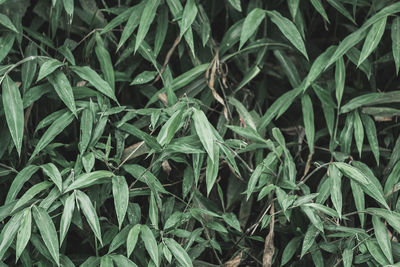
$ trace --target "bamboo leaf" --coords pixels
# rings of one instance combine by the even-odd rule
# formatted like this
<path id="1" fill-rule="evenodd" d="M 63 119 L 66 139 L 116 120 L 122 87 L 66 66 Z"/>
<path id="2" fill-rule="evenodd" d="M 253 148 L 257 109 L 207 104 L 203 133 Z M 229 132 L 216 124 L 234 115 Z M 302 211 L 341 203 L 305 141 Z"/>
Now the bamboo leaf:
<path id="1" fill-rule="evenodd" d="M 243 25 L 241 29 L 240 41 L 239 50 L 241 49 L 246 42 L 257 30 L 259 26 L 264 19 L 266 14 L 266 11 L 262 9 L 258 8 L 254 8 L 246 17 L 244 21 Z"/>
<path id="2" fill-rule="evenodd" d="M 51 256 L 58 266 L 60 265 L 59 246 L 56 230 L 53 222 L 51 218 L 48 214 L 43 208 L 39 207 L 33 206 L 33 216 L 35 220 L 36 224 L 39 229 L 40 233 L 47 248 L 51 255 Z"/>
<path id="3" fill-rule="evenodd" d="M 139 224 L 137 224 L 131 228 L 128 234 L 127 240 L 126 241 L 127 257 L 129 258 L 135 247 L 138 239 L 141 227 L 141 225 Z"/>
<path id="4" fill-rule="evenodd" d="M 400 17 L 397 16 L 392 22 L 391 29 L 392 47 L 392 51 L 396 69 L 396 75 L 398 75 L 400 67 Z"/>
<path id="5" fill-rule="evenodd" d="M 62 244 L 64 239 L 65 239 L 67 233 L 72 220 L 73 212 L 74 214 L 75 204 L 75 193 L 72 193 L 66 200 L 64 206 L 63 212 L 61 217 L 60 226 L 60 245 Z"/>
<path id="6" fill-rule="evenodd" d="M 160 3 L 160 0 L 148 0 L 150 1 L 146 1 L 146 3 L 142 13 L 141 16 L 140 22 L 136 39 L 135 47 L 134 51 L 136 52 L 144 39 L 149 29 L 151 24 L 153 21 L 156 14 L 156 11 Z"/>
<path id="7" fill-rule="evenodd" d="M 146 249 L 155 265 L 156 266 L 160 266 L 160 263 L 158 253 L 157 242 L 152 232 L 148 226 L 146 225 L 141 225 L 140 230 L 141 239 L 143 240 Z"/>
<path id="8" fill-rule="evenodd" d="M 21 153 L 22 142 L 24 131 L 24 117 L 23 104 L 19 89 L 12 79 L 8 76 L 5 76 L 2 85 L 2 98 L 4 110 L 8 127 L 9 130 L 19 156 Z"/>
<path id="9" fill-rule="evenodd" d="M 386 226 L 385 225 L 380 219 L 378 216 L 372 216 L 372 222 L 374 230 L 375 235 L 378 243 L 383 253 L 391 264 L 394 262 L 393 258 L 391 242 L 388 235 Z"/>
<path id="10" fill-rule="evenodd" d="M 270 17 L 272 21 L 279 29 L 282 33 L 292 44 L 297 49 L 305 56 L 308 61 L 308 57 L 306 49 L 302 38 L 299 32 L 294 24 L 288 19 L 284 17 L 279 13 L 276 11 L 267 11 L 268 16 Z"/>
<path id="11" fill-rule="evenodd" d="M 42 79 L 46 77 L 52 73 L 58 68 L 64 64 L 56 59 L 49 59 L 42 64 L 39 70 L 39 73 L 36 81 L 40 81 Z"/>
<path id="12" fill-rule="evenodd" d="M 75 101 L 73 93 L 72 88 L 67 78 L 63 72 L 59 71 L 56 72 L 56 73 L 49 75 L 48 80 L 52 85 L 60 98 L 74 115 L 77 116 L 76 106 L 75 105 Z"/>
<path id="13" fill-rule="evenodd" d="M 306 94 L 302 97 L 301 101 L 302 105 L 303 120 L 305 127 L 305 131 L 308 144 L 310 152 L 310 154 L 314 154 L 314 138 L 315 134 L 314 117 L 314 113 L 311 98 Z"/>
<path id="14" fill-rule="evenodd" d="M 191 259 L 187 253 L 181 246 L 180 244 L 175 241 L 176 240 L 169 238 L 165 238 L 164 241 L 166 245 L 180 264 L 183 266 L 185 266 L 192 267 L 193 265 Z"/>
<path id="15" fill-rule="evenodd" d="M 31 208 L 28 208 L 24 209 L 23 214 L 21 220 L 21 226 L 20 226 L 17 234 L 16 249 L 16 263 L 20 257 L 22 253 L 25 249 L 28 242 L 29 242 L 31 235 L 32 223 L 32 219 Z"/>
<path id="16" fill-rule="evenodd" d="M 375 50 L 379 43 L 382 37 L 385 30 L 386 25 L 387 17 L 384 17 L 372 26 L 366 37 L 366 39 L 362 49 L 361 53 L 357 66 L 360 66 L 369 55 Z"/>
<path id="17" fill-rule="evenodd" d="M 128 185 L 124 177 L 122 176 L 114 176 L 112 179 L 112 188 L 114 199 L 114 203 L 117 215 L 117 216 L 119 228 L 120 230 L 122 225 L 128 206 L 129 198 L 129 192 Z"/>
<path id="18" fill-rule="evenodd" d="M 100 226 L 99 220 L 96 212 L 89 197 L 86 194 L 79 190 L 76 190 L 76 197 L 79 203 L 79 205 L 86 219 L 89 224 L 92 231 L 100 242 L 100 244 L 102 244 L 102 240 Z"/>

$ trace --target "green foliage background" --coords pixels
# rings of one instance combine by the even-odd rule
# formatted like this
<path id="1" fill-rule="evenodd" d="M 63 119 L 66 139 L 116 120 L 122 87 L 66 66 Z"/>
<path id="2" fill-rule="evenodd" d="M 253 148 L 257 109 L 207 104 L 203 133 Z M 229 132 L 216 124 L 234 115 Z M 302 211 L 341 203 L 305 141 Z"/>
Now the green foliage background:
<path id="1" fill-rule="evenodd" d="M 399 92 L 400 44 L 400 2 L 391 0 L 251 0 L 247 1 L 233 0 L 0 0 L 0 81 L 1 85 L 0 132 L 0 266 L 228 266 L 393 266 L 400 261 L 400 206 L 399 197 L 400 181 Z"/>

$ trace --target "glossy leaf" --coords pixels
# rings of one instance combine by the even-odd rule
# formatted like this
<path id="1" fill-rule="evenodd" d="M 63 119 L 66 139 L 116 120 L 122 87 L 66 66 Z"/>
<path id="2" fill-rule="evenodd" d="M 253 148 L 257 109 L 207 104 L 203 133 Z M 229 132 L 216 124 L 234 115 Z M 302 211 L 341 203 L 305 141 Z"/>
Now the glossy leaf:
<path id="1" fill-rule="evenodd" d="M 53 74 L 49 75 L 48 80 L 52 85 L 60 98 L 74 115 L 77 116 L 76 111 L 75 101 L 72 88 L 67 78 L 64 73 L 60 71 L 57 71 Z"/>
<path id="2" fill-rule="evenodd" d="M 247 15 L 244 21 L 243 25 L 241 29 L 240 42 L 239 49 L 241 49 L 246 42 L 257 30 L 259 26 L 264 19 L 266 14 L 265 10 L 259 8 L 255 8 Z"/>
<path id="3" fill-rule="evenodd" d="M 148 0 L 150 1 L 146 1 L 146 3 L 142 13 L 139 25 L 137 36 L 136 38 L 135 49 L 136 52 L 144 39 L 156 14 L 156 11 L 160 3 L 160 0 Z"/>
<path id="4" fill-rule="evenodd" d="M 129 197 L 129 192 L 128 185 L 124 177 L 122 176 L 114 176 L 112 179 L 112 187 L 114 199 L 114 203 L 117 215 L 118 223 L 120 230 L 128 207 Z"/>

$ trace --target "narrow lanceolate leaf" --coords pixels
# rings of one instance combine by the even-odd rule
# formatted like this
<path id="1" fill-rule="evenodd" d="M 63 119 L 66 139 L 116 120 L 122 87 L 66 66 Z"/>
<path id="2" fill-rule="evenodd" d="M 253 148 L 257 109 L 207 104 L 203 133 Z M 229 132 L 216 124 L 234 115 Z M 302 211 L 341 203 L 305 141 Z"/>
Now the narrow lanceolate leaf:
<path id="1" fill-rule="evenodd" d="M 340 162 L 335 162 L 334 165 L 339 168 L 340 171 L 346 176 L 351 178 L 360 184 L 363 185 L 367 186 L 370 185 L 370 182 L 367 176 L 362 172 L 356 168 L 348 164 Z"/>
<path id="2" fill-rule="evenodd" d="M 379 166 L 379 156 L 380 156 L 378 139 L 377 135 L 377 131 L 375 125 L 375 123 L 371 117 L 367 115 L 362 114 L 361 116 L 362 122 L 365 128 L 365 130 L 370 147 L 373 153 L 378 166 Z"/>
<path id="3" fill-rule="evenodd" d="M 358 183 L 353 180 L 351 180 L 350 183 L 353 196 L 355 205 L 357 210 L 361 225 L 361 228 L 364 228 L 365 222 L 365 212 L 364 214 L 365 206 L 365 198 L 364 193 L 361 187 Z"/>
<path id="4" fill-rule="evenodd" d="M 335 74 L 335 78 L 336 90 L 335 89 L 336 95 L 336 99 L 339 107 L 341 103 L 341 101 L 343 94 L 346 76 L 346 73 L 344 61 L 342 57 L 340 57 L 336 62 Z"/>
<path id="5" fill-rule="evenodd" d="M 162 146 L 169 143 L 173 138 L 175 134 L 179 129 L 180 126 L 182 126 L 181 122 L 182 118 L 182 110 L 177 110 L 168 120 L 163 126 L 160 131 L 158 137 L 157 135 L 157 140 Z"/>
<path id="6" fill-rule="evenodd" d="M 194 109 L 193 116 L 194 123 L 197 134 L 198 135 L 200 140 L 208 154 L 211 160 L 213 161 L 218 160 L 213 156 L 215 155 L 214 150 L 214 141 L 216 138 L 211 128 L 212 127 L 209 122 L 203 111 L 196 109 Z"/>
<path id="7" fill-rule="evenodd" d="M 94 70 L 87 66 L 82 67 L 80 66 L 70 66 L 70 69 L 76 73 L 79 77 L 89 82 L 100 92 L 117 102 L 117 100 L 114 91 L 109 84 L 100 77 Z"/>
<path id="8" fill-rule="evenodd" d="M 377 216 L 372 215 L 372 220 L 375 236 L 381 249 L 383 253 L 391 264 L 393 264 L 393 258 L 391 242 L 388 235 L 387 228 L 383 222 L 382 222 L 378 216 Z"/>
<path id="9" fill-rule="evenodd" d="M 23 104 L 19 89 L 12 79 L 8 76 L 5 76 L 2 86 L 2 98 L 4 110 L 6 117 L 7 125 L 14 143 L 17 151 L 20 156 L 21 153 L 22 142 L 24 130 L 24 115 Z"/>
<path id="10" fill-rule="evenodd" d="M 76 109 L 74 97 L 71 85 L 70 85 L 69 81 L 63 72 L 59 71 L 56 71 L 56 72 L 52 74 L 48 77 L 48 81 L 52 84 L 57 94 L 60 98 L 65 104 L 72 113 L 76 116 Z"/>
<path id="11" fill-rule="evenodd" d="M 90 109 L 84 109 L 81 116 L 80 125 L 80 134 L 81 132 L 80 141 L 78 147 L 81 154 L 83 154 L 86 150 L 90 142 L 92 134 L 93 122 L 93 114 Z"/>
<path id="12" fill-rule="evenodd" d="M 325 10 L 321 2 L 321 0 L 312 0 L 310 1 L 311 3 L 320 15 L 329 23 L 329 20 Z"/>
<path id="13" fill-rule="evenodd" d="M 74 180 L 65 190 L 65 192 L 68 192 L 76 189 L 85 188 L 95 184 L 102 183 L 106 178 L 107 180 L 114 175 L 113 174 L 112 172 L 103 170 L 98 170 L 100 171 L 95 171 L 88 173 L 82 174 L 75 178 L 75 182 Z"/>
<path id="14" fill-rule="evenodd" d="M 72 122 L 74 118 L 73 114 L 69 112 L 65 112 L 64 114 L 60 116 L 57 120 L 55 120 L 43 135 L 37 144 L 30 158 L 30 160 L 32 159 L 41 151 L 59 134 L 64 131 L 65 128 Z"/>
<path id="15" fill-rule="evenodd" d="M 324 70 L 327 64 L 334 52 L 336 48 L 335 46 L 330 46 L 327 50 L 318 56 L 313 63 L 309 72 L 307 76 L 305 85 L 303 89 L 306 90 L 318 77 Z"/>
<path id="16" fill-rule="evenodd" d="M 327 0 L 328 3 L 332 6 L 344 16 L 349 19 L 349 20 L 355 24 L 357 24 L 356 23 L 353 18 L 347 10 L 341 3 L 340 1 L 336 0 Z"/>
<path id="17" fill-rule="evenodd" d="M 379 43 L 382 37 L 385 30 L 386 25 L 387 17 L 384 17 L 374 24 L 373 25 L 368 33 L 361 52 L 359 60 L 357 66 L 360 66 L 365 59 L 375 50 Z"/>
<path id="18" fill-rule="evenodd" d="M 22 197 L 18 200 L 13 209 L 12 212 L 16 210 L 26 204 L 31 200 L 38 194 L 43 191 L 49 188 L 52 184 L 50 181 L 44 181 L 34 185 L 26 191 Z"/>
<path id="19" fill-rule="evenodd" d="M 153 21 L 155 17 L 156 13 L 156 11 L 160 3 L 160 0 L 148 0 L 150 1 L 146 1 L 146 5 L 141 16 L 140 22 L 137 35 L 134 51 L 138 51 L 137 50 L 146 36 L 151 24 Z"/>
<path id="20" fill-rule="evenodd" d="M 9 248 L 13 241 L 16 235 L 21 223 L 21 221 L 23 214 L 24 213 L 20 212 L 15 215 L 4 225 L 0 234 L 0 260 L 2 260 L 8 248 Z"/>
<path id="21" fill-rule="evenodd" d="M 398 75 L 400 67 L 400 18 L 398 15 L 397 17 L 393 19 L 391 27 L 392 48 L 392 51 L 396 69 L 396 75 Z"/>
<path id="22" fill-rule="evenodd" d="M 352 266 L 353 256 L 353 250 L 349 248 L 348 248 L 344 249 L 344 250 L 342 254 L 343 266 L 346 267 L 350 267 Z"/>
<path id="23" fill-rule="evenodd" d="M 139 224 L 137 224 L 131 228 L 128 234 L 127 240 L 126 241 L 127 257 L 129 258 L 135 247 L 138 240 L 139 235 L 141 227 L 141 225 Z"/>
<path id="24" fill-rule="evenodd" d="M 104 43 L 102 39 L 98 33 L 96 33 L 96 41 L 95 52 L 98 60 L 103 74 L 106 82 L 110 85 L 113 90 L 115 90 L 115 77 L 114 72 L 113 65 L 110 54 L 106 48 Z"/>
<path id="25" fill-rule="evenodd" d="M 100 225 L 98 217 L 92 203 L 90 199 L 86 194 L 79 190 L 76 191 L 76 197 L 79 203 L 79 206 L 85 217 L 90 227 L 97 238 L 100 242 L 102 244 Z"/>
<path id="26" fill-rule="evenodd" d="M 72 16 L 74 12 L 74 0 L 63 0 L 63 5 L 66 12 L 69 16 Z"/>
<path id="27" fill-rule="evenodd" d="M 18 231 L 17 237 L 16 248 L 16 263 L 24 250 L 29 240 L 31 235 L 32 221 L 31 208 L 27 208 L 23 211 L 23 215 L 21 219 L 21 225 Z"/>
<path id="28" fill-rule="evenodd" d="M 53 182 L 58 188 L 60 191 L 61 193 L 62 189 L 62 179 L 61 174 L 56 166 L 52 163 L 46 163 L 48 164 L 41 165 L 41 167 L 43 171 Z"/>
<path id="29" fill-rule="evenodd" d="M 341 217 L 342 207 L 342 201 L 341 180 L 342 174 L 339 170 L 335 165 L 331 164 L 329 167 L 329 174 L 331 181 L 331 199 L 334 206 L 339 215 L 339 217 Z"/>
<path id="30" fill-rule="evenodd" d="M 52 220 L 48 213 L 42 208 L 34 206 L 33 209 L 33 216 L 35 220 L 37 227 L 38 227 L 43 240 L 47 248 L 51 255 L 51 256 L 58 266 L 60 265 L 59 249 L 59 245 L 57 235 L 56 229 Z"/>
<path id="31" fill-rule="evenodd" d="M 254 8 L 246 17 L 243 26 L 241 30 L 240 41 L 239 49 L 241 49 L 246 42 L 257 30 L 259 26 L 264 19 L 266 14 L 265 12 L 267 12 L 265 10 L 258 8 Z"/>
<path id="32" fill-rule="evenodd" d="M 16 28 L 12 22 L 8 17 L 8 16 L 5 15 L 0 13 L 0 24 L 9 29 L 15 32 L 15 33 L 19 33 L 18 29 Z"/>
<path id="33" fill-rule="evenodd" d="M 125 179 L 125 177 L 121 176 L 116 176 L 112 178 L 112 188 L 114 199 L 114 203 L 116 211 L 119 227 L 120 230 L 128 207 L 129 197 L 129 192 L 128 185 Z"/>
<path id="34" fill-rule="evenodd" d="M 234 9 L 235 9 L 240 12 L 242 12 L 242 9 L 240 0 L 228 0 L 228 1 Z"/>
<path id="35" fill-rule="evenodd" d="M 22 188 L 25 182 L 29 180 L 34 173 L 39 169 L 39 167 L 34 165 L 29 165 L 19 172 L 15 178 L 14 178 L 12 183 L 8 190 L 7 196 L 5 202 L 5 204 L 9 204 L 11 201 L 15 200 L 19 192 Z"/>
<path id="36" fill-rule="evenodd" d="M 183 11 L 182 19 L 180 25 L 180 39 L 185 34 L 189 27 L 191 27 L 192 24 L 197 16 L 198 10 L 196 3 L 194 0 L 189 0 L 187 1 L 186 2 L 185 7 Z"/>
<path id="37" fill-rule="evenodd" d="M 37 64 L 37 60 L 29 60 L 22 65 L 21 69 L 22 87 L 22 91 L 24 94 L 31 85 L 33 80 L 36 73 Z M 36 44 L 32 43 L 29 43 L 25 51 L 25 58 L 35 58 L 37 55 L 37 48 Z"/>
<path id="38" fill-rule="evenodd" d="M 66 199 L 63 212 L 61 217 L 60 224 L 60 246 L 63 242 L 64 238 L 65 238 L 69 228 L 71 222 L 75 207 L 75 193 L 73 193 Z"/>
<path id="39" fill-rule="evenodd" d="M 141 225 L 140 230 L 141 239 L 143 240 L 146 249 L 150 256 L 150 257 L 154 263 L 157 267 L 161 265 L 159 260 L 157 242 L 151 230 L 150 229 L 147 225 Z"/>
<path id="40" fill-rule="evenodd" d="M 399 160 L 393 168 L 392 171 L 388 177 L 387 178 L 385 183 L 384 190 L 385 196 L 389 195 L 393 192 L 395 192 L 395 185 L 399 182 L 400 176 L 400 162 Z"/>
<path id="41" fill-rule="evenodd" d="M 211 157 L 207 157 L 206 176 L 207 196 L 210 193 L 213 187 L 218 176 L 219 164 L 219 159 L 218 161 L 219 153 L 219 146 L 216 144 L 214 144 L 214 150 L 213 148 L 214 154 L 214 162 Z"/>
<path id="42" fill-rule="evenodd" d="M 164 241 L 169 250 L 170 250 L 179 263 L 183 266 L 192 267 L 193 265 L 191 260 L 189 256 L 186 251 L 182 248 L 180 244 L 178 243 L 173 239 L 169 238 L 165 238 Z"/>
<path id="43" fill-rule="evenodd" d="M 320 231 L 312 224 L 308 226 L 308 228 L 303 240 L 300 259 L 301 258 L 304 256 L 314 243 L 315 241 L 315 239 L 318 235 Z"/>
<path id="44" fill-rule="evenodd" d="M 290 261 L 290 260 L 295 254 L 299 247 L 301 243 L 302 238 L 300 237 L 294 237 L 285 247 L 282 254 L 281 265 L 279 266 L 283 266 Z"/>
<path id="45" fill-rule="evenodd" d="M 117 49 L 117 52 L 129 38 L 132 34 L 139 24 L 141 15 L 142 14 L 145 2 L 142 2 L 137 5 L 133 6 L 128 20 L 125 26 L 121 35 Z"/>
<path id="46" fill-rule="evenodd" d="M 56 59 L 49 59 L 42 64 L 39 70 L 39 75 L 38 73 L 37 81 L 41 81 L 40 80 L 54 72 L 56 69 L 63 65 L 64 64 Z"/>
<path id="47" fill-rule="evenodd" d="M 294 24 L 288 19 L 284 17 L 279 13 L 276 11 L 267 11 L 267 13 L 270 17 L 272 22 L 277 26 L 282 33 L 292 44 L 294 46 L 305 56 L 308 61 L 308 57 L 306 49 L 302 38 L 299 32 Z"/>
<path id="48" fill-rule="evenodd" d="M 362 147 L 364 139 L 364 130 L 361 119 L 358 112 L 356 111 L 355 110 L 354 123 L 354 135 L 356 143 L 357 148 L 359 152 L 359 156 L 361 159 Z"/>
<path id="49" fill-rule="evenodd" d="M 314 117 L 314 113 L 311 98 L 306 94 L 301 98 L 303 117 L 303 121 L 304 123 L 306 136 L 310 152 L 310 154 L 313 154 L 314 150 L 314 138 L 315 134 Z"/>

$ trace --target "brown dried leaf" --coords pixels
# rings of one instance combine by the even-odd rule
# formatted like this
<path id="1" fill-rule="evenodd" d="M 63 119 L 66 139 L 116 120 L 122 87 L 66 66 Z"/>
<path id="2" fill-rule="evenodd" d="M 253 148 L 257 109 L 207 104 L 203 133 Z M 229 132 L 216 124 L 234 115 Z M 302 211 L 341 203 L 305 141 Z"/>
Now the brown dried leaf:
<path id="1" fill-rule="evenodd" d="M 263 267 L 271 267 L 273 262 L 272 261 L 275 250 L 274 243 L 274 205 L 272 202 L 270 211 L 271 217 L 270 226 L 270 230 L 267 236 L 266 236 L 264 249 L 263 256 Z"/>
<path id="2" fill-rule="evenodd" d="M 164 160 L 162 163 L 162 167 L 164 172 L 165 172 L 169 175 L 172 170 L 171 166 L 169 164 L 168 160 Z"/>
<path id="3" fill-rule="evenodd" d="M 165 93 L 161 93 L 159 94 L 158 95 L 158 99 L 162 101 L 165 106 L 168 107 L 168 98 L 166 94 Z"/>
<path id="4" fill-rule="evenodd" d="M 242 256 L 242 252 L 240 252 L 236 257 L 231 260 L 226 262 L 223 266 L 226 267 L 235 267 L 239 266 Z"/>

